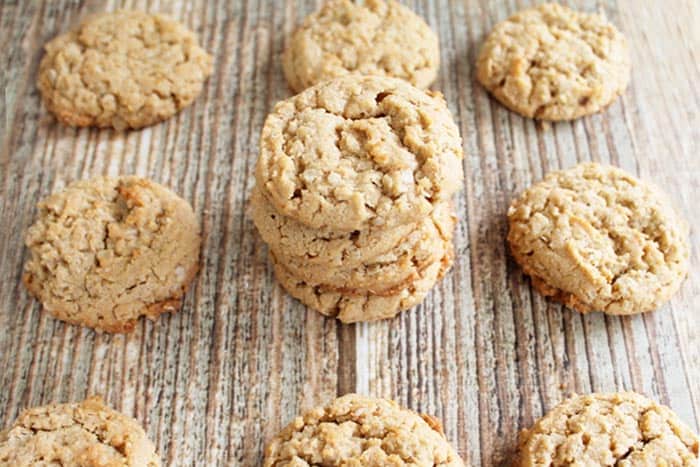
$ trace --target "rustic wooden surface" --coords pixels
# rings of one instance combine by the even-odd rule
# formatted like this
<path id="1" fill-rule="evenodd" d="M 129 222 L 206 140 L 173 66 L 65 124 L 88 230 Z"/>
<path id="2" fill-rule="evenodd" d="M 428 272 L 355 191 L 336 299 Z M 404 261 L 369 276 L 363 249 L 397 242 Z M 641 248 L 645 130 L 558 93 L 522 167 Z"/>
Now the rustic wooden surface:
<path id="1" fill-rule="evenodd" d="M 577 314 L 538 297 L 505 251 L 505 212 L 511 197 L 548 171 L 588 160 L 610 162 L 663 186 L 690 220 L 700 219 L 700 115 L 699 6 L 697 1 L 665 0 L 661 9 L 654 0 L 578 1 L 569 4 L 590 11 L 601 9 L 626 33 L 632 47 L 634 69 L 631 87 L 607 112 L 571 123 L 542 126 L 512 114 L 489 98 L 474 80 L 473 66 L 478 45 L 492 25 L 530 2 L 524 1 L 428 0 L 408 2 L 439 32 L 442 50 L 440 78 L 434 87 L 444 93 L 464 136 L 466 182 L 458 200 L 459 214 L 456 266 L 420 307 L 389 322 L 345 327 L 304 308 L 275 285 L 265 251 L 246 211 L 261 124 L 274 102 L 288 96 L 278 57 L 292 28 L 317 5 L 310 1 L 40 1 L 6 0 L 0 3 L 0 85 L 3 95 L 0 120 L 0 426 L 7 426 L 24 407 L 100 393 L 116 408 L 141 420 L 168 465 L 257 465 L 265 441 L 298 411 L 350 391 L 394 398 L 412 408 L 437 415 L 468 465 L 503 465 L 513 453 L 517 432 L 570 393 L 635 389 L 669 405 L 696 430 L 700 419 L 700 330 L 696 323 L 700 306 L 699 241 L 694 232 L 691 275 L 672 302 L 655 313 L 625 318 Z M 109 336 L 62 324 L 45 315 L 19 284 L 25 253 L 21 237 L 34 218 L 36 201 L 73 180 L 101 174 L 137 173 L 167 184 L 191 201 L 203 224 L 203 266 L 181 312 L 154 323 L 142 322 L 131 336 Z M 41 105 L 35 82 L 42 44 L 89 13 L 121 6 L 168 12 L 194 28 L 216 60 L 215 73 L 193 106 L 168 122 L 137 132 L 77 130 L 56 124 Z"/>

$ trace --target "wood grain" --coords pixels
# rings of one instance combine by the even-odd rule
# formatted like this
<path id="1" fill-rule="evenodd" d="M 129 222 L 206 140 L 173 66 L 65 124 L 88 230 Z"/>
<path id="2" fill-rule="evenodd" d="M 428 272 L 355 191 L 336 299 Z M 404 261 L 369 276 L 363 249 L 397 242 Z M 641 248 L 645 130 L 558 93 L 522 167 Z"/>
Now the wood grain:
<path id="1" fill-rule="evenodd" d="M 700 421 L 700 330 L 696 324 L 700 307 L 699 241 L 692 232 L 692 272 L 673 302 L 654 313 L 624 318 L 574 313 L 537 296 L 505 251 L 505 214 L 510 198 L 549 171 L 589 160 L 616 164 L 662 186 L 691 221 L 700 218 L 700 93 L 696 83 L 700 82 L 700 3 L 692 1 L 666 0 L 662 9 L 652 0 L 571 1 L 567 4 L 587 11 L 601 10 L 625 32 L 633 49 L 633 80 L 626 94 L 604 113 L 570 123 L 543 126 L 513 114 L 492 100 L 475 81 L 472 64 L 483 36 L 496 22 L 531 3 L 527 1 L 445 0 L 406 2 L 439 32 L 442 51 L 440 78 L 434 88 L 442 90 L 461 128 L 466 152 L 464 190 L 456 200 L 460 214 L 456 266 L 419 308 L 384 323 L 343 326 L 306 309 L 286 295 L 274 282 L 264 246 L 255 232 L 246 209 L 262 122 L 274 102 L 289 95 L 278 58 L 294 25 L 317 7 L 317 2 L 272 0 L 212 1 L 5 1 L 0 3 L 0 87 L 4 96 L 0 110 L 0 272 L 0 426 L 7 426 L 24 407 L 103 394 L 112 406 L 141 420 L 168 465 L 258 465 L 265 440 L 301 410 L 351 390 L 393 398 L 410 407 L 442 418 L 447 434 L 469 465 L 508 465 L 518 432 L 570 393 L 634 389 L 669 405 L 696 430 Z M 22 246 L 23 233 L 32 222 L 37 200 L 76 179 L 135 172 L 170 186 L 192 202 L 203 226 L 202 269 L 181 312 L 139 325 L 131 336 L 109 336 L 62 324 L 44 314 L 19 283 L 26 252 Z M 194 28 L 216 60 L 215 73 L 194 105 L 168 122 L 137 132 L 123 133 L 64 127 L 54 122 L 42 106 L 34 83 L 43 43 L 90 13 L 122 7 L 168 12 Z"/>

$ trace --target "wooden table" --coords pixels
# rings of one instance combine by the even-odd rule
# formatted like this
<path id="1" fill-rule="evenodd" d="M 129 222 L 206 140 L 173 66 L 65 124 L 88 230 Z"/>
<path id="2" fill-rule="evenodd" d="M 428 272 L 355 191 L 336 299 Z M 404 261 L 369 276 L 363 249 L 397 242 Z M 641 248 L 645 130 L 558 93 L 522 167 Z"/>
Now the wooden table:
<path id="1" fill-rule="evenodd" d="M 578 314 L 539 297 L 505 251 L 506 211 L 510 198 L 549 171 L 589 160 L 615 164 L 664 187 L 690 221 L 700 219 L 700 61 L 700 4 L 696 1 L 665 0 L 661 9 L 654 0 L 568 1 L 589 12 L 601 8 L 628 36 L 633 56 L 633 79 L 628 91 L 602 115 L 550 126 L 521 118 L 500 106 L 475 82 L 473 65 L 480 41 L 491 26 L 530 1 L 425 0 L 409 2 L 439 33 L 442 51 L 440 78 L 434 87 L 442 91 L 461 128 L 466 153 L 464 190 L 457 198 L 459 219 L 455 267 L 420 307 L 383 323 L 345 326 L 306 309 L 276 286 L 264 245 L 254 230 L 247 208 L 261 126 L 273 103 L 289 95 L 278 58 L 294 25 L 317 6 L 312 1 L 126 1 L 123 6 L 168 12 L 198 31 L 204 45 L 215 57 L 215 73 L 194 105 L 172 120 L 141 131 L 125 133 L 65 127 L 55 123 L 41 104 L 35 82 L 42 44 L 92 11 L 116 9 L 121 1 L 9 1 L 0 3 L 0 85 L 4 98 L 0 111 L 0 272 L 0 426 L 7 426 L 24 407 L 56 401 L 74 401 L 98 392 L 114 407 L 141 420 L 168 465 L 257 465 L 266 440 L 299 411 L 351 391 L 393 398 L 414 409 L 437 415 L 468 465 L 506 465 L 516 445 L 517 432 L 572 392 L 636 390 L 667 404 L 697 431 L 700 416 L 700 326 L 700 275 L 697 234 L 693 234 L 692 269 L 678 296 L 657 312 L 625 318 Z M 140 324 L 132 335 L 102 335 L 53 320 L 28 296 L 19 280 L 27 254 L 22 245 L 23 234 L 34 218 L 36 201 L 73 180 L 103 174 L 145 175 L 174 188 L 192 203 L 203 225 L 202 269 L 180 313 Z"/>

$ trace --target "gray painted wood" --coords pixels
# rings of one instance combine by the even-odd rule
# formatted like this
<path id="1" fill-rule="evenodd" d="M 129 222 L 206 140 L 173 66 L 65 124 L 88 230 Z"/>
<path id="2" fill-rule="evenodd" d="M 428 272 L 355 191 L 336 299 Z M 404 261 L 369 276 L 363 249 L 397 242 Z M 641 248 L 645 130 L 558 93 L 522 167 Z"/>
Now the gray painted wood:
<path id="1" fill-rule="evenodd" d="M 577 314 L 538 297 L 505 251 L 505 212 L 510 198 L 548 171 L 588 160 L 614 163 L 662 186 L 691 221 L 700 218 L 700 145 L 699 38 L 700 6 L 694 1 L 667 0 L 662 10 L 651 0 L 571 1 L 572 7 L 604 11 L 628 36 L 635 60 L 630 90 L 604 113 L 574 122 L 544 126 L 517 116 L 494 102 L 474 80 L 473 65 L 480 41 L 491 26 L 530 1 L 441 0 L 408 2 L 439 32 L 442 48 L 440 78 L 434 87 L 443 91 L 462 131 L 466 153 L 464 190 L 456 200 L 460 215 L 455 267 L 419 308 L 384 323 L 343 326 L 308 310 L 287 296 L 274 282 L 265 251 L 246 210 L 261 125 L 273 102 L 288 96 L 278 57 L 293 26 L 317 5 L 313 2 L 249 0 L 235 1 L 11 1 L 0 2 L 0 86 L 4 99 L 0 111 L 0 266 L 4 278 L 0 291 L 0 426 L 7 426 L 24 407 L 56 401 L 73 401 L 98 392 L 118 409 L 141 420 L 168 465 L 257 465 L 265 441 L 297 412 L 349 391 L 392 397 L 414 409 L 435 414 L 443 420 L 447 434 L 470 465 L 506 465 L 514 449 L 517 432 L 572 392 L 637 390 L 669 405 L 696 430 L 700 416 L 700 332 L 696 324 L 700 302 L 699 241 L 693 231 L 692 273 L 672 302 L 655 313 L 625 318 Z M 132 335 L 101 335 L 52 320 L 25 292 L 19 281 L 26 252 L 22 247 L 22 234 L 34 219 L 36 201 L 73 180 L 103 174 L 137 173 L 172 187 L 192 202 L 204 228 L 203 267 L 180 313 L 140 324 Z M 203 44 L 216 58 L 216 70 L 195 105 L 171 120 L 136 133 L 66 128 L 54 122 L 42 106 L 34 83 L 43 43 L 89 13 L 121 6 L 169 13 L 199 32 Z"/>

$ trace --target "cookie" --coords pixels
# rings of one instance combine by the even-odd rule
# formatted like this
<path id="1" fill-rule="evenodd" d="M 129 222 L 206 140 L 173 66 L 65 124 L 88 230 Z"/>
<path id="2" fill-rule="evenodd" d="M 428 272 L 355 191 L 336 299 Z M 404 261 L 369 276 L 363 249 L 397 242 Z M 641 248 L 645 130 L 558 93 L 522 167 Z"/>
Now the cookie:
<path id="1" fill-rule="evenodd" d="M 577 395 L 563 402 L 534 424 L 532 428 L 521 432 L 519 462 L 519 467 L 542 466 L 617 466 L 622 467 L 645 466 L 677 466 L 698 467 L 698 437 L 669 409 L 633 392 L 617 393 L 597 393 L 581 396 Z"/>
<path id="2" fill-rule="evenodd" d="M 256 187 L 251 191 L 250 202 L 252 219 L 263 240 L 275 254 L 285 262 L 296 260 L 311 268 L 320 267 L 340 267 L 351 268 L 356 267 L 394 248 L 410 234 L 418 228 L 418 223 L 400 225 L 392 229 L 372 228 L 360 231 L 346 232 L 337 232 L 331 229 L 313 229 L 291 218 L 279 214 Z"/>
<path id="3" fill-rule="evenodd" d="M 263 126 L 256 172 L 257 186 L 278 212 L 317 229 L 332 229 L 339 232 L 350 232 L 374 227 L 389 228 L 423 219 L 433 208 L 434 204 L 444 201 L 461 188 L 463 151 L 461 137 L 442 96 L 424 92 L 399 79 L 351 75 L 322 83 L 276 105 Z"/>
<path id="4" fill-rule="evenodd" d="M 366 322 L 392 318 L 402 311 L 407 310 L 421 303 L 430 290 L 444 275 L 450 268 L 453 261 L 454 251 L 451 243 L 447 242 L 445 255 L 442 259 L 431 264 L 420 271 L 417 278 L 408 283 L 399 285 L 393 290 L 384 291 L 381 295 L 346 289 L 340 290 L 320 284 L 310 284 L 294 276 L 271 254 L 275 275 L 278 281 L 289 294 L 311 308 L 327 316 L 335 318 L 345 323 Z"/>
<path id="5" fill-rule="evenodd" d="M 477 63 L 477 79 L 506 107 L 526 117 L 555 121 L 573 119 L 600 111 L 623 93 L 630 80 L 630 54 L 625 37 L 612 25 L 599 15 L 577 12 L 561 5 L 550 3 L 522 11 L 497 25 L 487 38 L 480 51 Z"/>
<path id="6" fill-rule="evenodd" d="M 370 0 L 360 3 L 347 0 L 329 0 L 316 12 L 308 16 L 292 36 L 282 58 L 283 69 L 289 85 L 297 93 L 317 83 L 352 73 L 401 78 L 420 88 L 426 88 L 436 79 L 439 63 L 439 48 L 437 36 L 423 20 L 407 8 L 392 0 Z"/>
<path id="7" fill-rule="evenodd" d="M 336 399 L 326 406 L 314 409 L 296 418 L 268 443 L 265 452 L 264 467 L 307 466 L 312 465 L 382 467 L 386 466 L 447 467 L 465 467 L 462 460 L 446 439 L 439 421 L 431 416 L 419 414 L 401 407 L 395 401 L 349 394 Z"/>
<path id="8" fill-rule="evenodd" d="M 598 311 L 618 315 L 625 315 L 653 310 L 668 300 L 677 291 L 689 268 L 689 232 L 687 223 L 677 214 L 665 196 L 654 188 L 618 168 L 585 162 L 569 170 L 552 172 L 513 201 L 508 211 L 509 226 L 508 241 L 514 258 L 531 278 L 534 286 L 539 292 L 581 312 Z"/>
<path id="9" fill-rule="evenodd" d="M 57 404 L 32 408 L 24 411 L 10 428 L 0 434 L 0 466 L 15 467 L 46 466 L 50 465 L 96 467 L 100 466 L 159 467 L 161 463 L 154 446 L 142 428 L 135 420 L 107 407 L 99 397 L 93 397 L 79 403 Z"/>
<path id="10" fill-rule="evenodd" d="M 212 58 L 198 44 L 196 36 L 182 24 L 163 16 L 134 11 L 119 11 L 96 15 L 85 20 L 77 29 L 57 37 L 45 45 L 46 53 L 41 62 L 38 75 L 38 86 L 46 106 L 63 124 L 80 127 L 112 127 L 116 129 L 138 129 L 167 119 L 191 103 L 200 94 L 205 80 L 212 72 Z"/>
<path id="11" fill-rule="evenodd" d="M 197 272 L 200 242 L 199 225 L 190 205 L 170 190 L 152 181 L 132 176 L 115 178 L 102 177 L 73 183 L 61 192 L 50 196 L 40 202 L 38 218 L 25 235 L 30 256 L 25 266 L 24 281 L 29 291 L 41 301 L 45 309 L 57 319 L 110 332 L 130 332 L 141 315 L 154 319 L 161 313 L 177 311 L 186 288 Z"/>
<path id="12" fill-rule="evenodd" d="M 421 271 L 444 256 L 449 243 L 452 239 L 456 221 L 456 217 L 452 206 L 446 203 L 437 205 L 429 217 L 415 230 L 409 234 L 394 248 L 365 262 L 359 266 L 330 268 L 326 266 L 311 266 L 305 260 L 292 257 L 273 251 L 277 260 L 295 277 L 311 284 L 322 284 L 327 287 L 340 291 L 351 289 L 356 291 L 382 295 L 388 290 L 394 289 L 401 284 L 415 280 L 420 277 Z"/>

